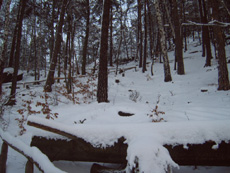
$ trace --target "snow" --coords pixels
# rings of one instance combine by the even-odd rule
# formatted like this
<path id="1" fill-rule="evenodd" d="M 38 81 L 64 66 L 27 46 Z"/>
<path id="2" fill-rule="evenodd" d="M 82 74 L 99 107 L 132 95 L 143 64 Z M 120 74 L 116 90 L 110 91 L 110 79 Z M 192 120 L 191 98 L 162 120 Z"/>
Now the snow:
<path id="1" fill-rule="evenodd" d="M 211 140 L 216 142 L 212 149 L 218 148 L 218 144 L 222 141 L 230 141 L 230 91 L 218 91 L 218 77 L 217 60 L 212 58 L 212 66 L 204 68 L 205 58 L 201 57 L 201 48 L 197 43 L 190 40 L 188 51 L 184 53 L 185 75 L 177 75 L 173 69 L 174 61 L 174 52 L 169 52 L 171 71 L 173 81 L 165 83 L 164 78 L 163 65 L 157 61 L 154 65 L 154 76 L 151 76 L 150 65 L 146 73 L 142 73 L 141 69 L 137 71 L 134 69 L 126 71 L 124 77 L 120 74 L 116 76 L 113 72 L 109 74 L 109 103 L 96 103 L 96 95 L 84 100 L 84 95 L 77 95 L 80 104 L 73 104 L 72 101 L 56 92 L 62 84 L 54 84 L 53 93 L 48 93 L 50 97 L 47 101 L 53 113 L 58 113 L 58 117 L 53 120 L 49 120 L 45 119 L 46 115 L 42 113 L 30 115 L 26 107 L 21 106 L 26 102 L 22 100 L 29 100 L 33 103 L 30 104 L 32 110 L 41 111 L 41 106 L 35 106 L 37 102 L 44 102 L 44 95 L 42 86 L 30 84 L 30 89 L 26 90 L 22 87 L 18 90 L 17 105 L 12 108 L 7 107 L 3 118 L 4 120 L 1 126 L 6 128 L 9 133 L 29 146 L 33 135 L 45 136 L 48 138 L 65 138 L 63 137 L 25 125 L 27 120 L 57 128 L 82 138 L 97 147 L 105 147 L 109 145 L 113 145 L 120 137 L 124 136 L 128 145 L 127 157 L 128 165 L 127 170 L 136 164 L 137 158 L 139 163 L 139 170 L 146 172 L 162 172 L 168 168 L 168 164 L 174 167 L 174 172 L 230 172 L 230 167 L 220 168 L 200 167 L 196 169 L 192 167 L 180 167 L 180 170 L 177 169 L 178 165 L 171 159 L 167 150 L 162 145 L 169 144 L 176 145 L 182 143 L 186 149 L 187 144 L 201 144 L 207 141 Z M 14 151 L 10 149 L 8 160 L 8 172 L 24 172 L 24 166 L 27 161 Z M 92 163 L 81 163 L 61 161 L 54 165 L 68 172 L 78 169 L 82 172 L 89 172 L 89 168 Z M 24 124 L 26 131 L 22 136 L 18 135 L 20 130 L 18 123 L 15 119 L 23 117 L 16 110 L 25 108 L 24 116 L 26 120 Z M 128 117 L 122 117 L 117 114 L 120 111 L 132 113 L 135 115 Z M 24 77 L 23 82 L 34 80 L 29 75 Z M 135 62 L 130 63 L 121 67 L 124 68 L 135 66 Z M 226 49 L 227 56 L 230 56 L 230 48 L 228 45 Z M 85 83 L 87 78 L 79 78 L 79 82 Z M 97 87 L 91 86 L 90 91 L 93 91 Z M 59 100 L 57 105 L 55 105 L 55 99 Z M 200 92 L 205 89 L 208 92 Z M 90 83 L 97 83 L 97 81 L 93 81 Z M 119 83 L 114 82 L 118 79 Z"/>
<path id="2" fill-rule="evenodd" d="M 8 132 L 3 132 L 0 128 L 0 135 L 1 139 L 2 139 L 8 143 L 9 145 L 14 147 L 18 149 L 23 152 L 23 154 L 31 158 L 37 163 L 39 163 L 39 165 L 42 170 L 46 170 L 48 172 L 64 173 L 64 171 L 62 171 L 55 167 L 50 161 L 47 156 L 43 154 L 40 150 L 35 147 L 30 147 L 26 145 L 26 144 L 16 138 L 11 136 Z"/>

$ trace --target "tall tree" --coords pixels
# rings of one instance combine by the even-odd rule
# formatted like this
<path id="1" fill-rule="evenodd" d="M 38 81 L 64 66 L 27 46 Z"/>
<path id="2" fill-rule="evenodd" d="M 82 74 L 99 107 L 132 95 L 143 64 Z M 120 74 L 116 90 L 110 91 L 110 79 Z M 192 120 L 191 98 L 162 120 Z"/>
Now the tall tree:
<path id="1" fill-rule="evenodd" d="M 44 91 L 47 92 L 51 92 L 52 90 L 52 86 L 54 82 L 54 76 L 57 60 L 58 54 L 61 46 L 62 34 L 62 28 L 64 21 L 64 17 L 68 0 L 63 0 L 62 3 L 62 5 L 60 17 L 58 24 L 57 30 L 56 33 L 56 38 L 54 48 L 50 65 L 50 67 L 47 78 L 46 83 L 44 87 Z"/>
<path id="2" fill-rule="evenodd" d="M 108 61 L 107 55 L 108 47 L 108 37 L 109 21 L 110 7 L 111 0 L 104 0 L 103 9 L 101 33 L 100 53 L 99 66 L 98 80 L 97 93 L 97 100 L 99 103 L 102 102 L 108 102 L 108 73 L 107 69 Z"/>
<path id="3" fill-rule="evenodd" d="M 225 43 L 224 34 L 221 27 L 217 25 L 218 26 L 213 26 L 213 28 L 214 38 L 217 45 L 217 49 L 218 67 L 218 90 L 229 90 L 230 88 L 229 78 L 228 74 L 228 69 L 226 61 Z M 219 7 L 220 7 L 219 1 L 215 0 L 210 0 L 210 2 L 212 9 L 212 16 L 213 20 L 215 20 L 219 21 L 219 15 L 220 11 Z"/>
<path id="4" fill-rule="evenodd" d="M 9 16 L 10 8 L 11 0 L 8 0 L 6 6 L 5 18 L 4 27 L 3 43 L 3 47 L 0 59 L 0 97 L 2 93 L 2 87 L 3 77 L 3 73 L 5 62 L 7 58 L 6 59 L 7 46 L 8 42 L 9 28 L 9 21 L 10 23 Z"/>
<path id="5" fill-rule="evenodd" d="M 164 70 L 164 81 L 167 82 L 172 81 L 172 79 L 171 75 L 169 62 L 168 58 L 166 42 L 166 38 L 163 23 L 162 15 L 160 7 L 160 3 L 159 0 L 155 0 L 155 4 L 157 20 L 160 34 L 161 40 L 160 38 L 161 50 L 163 54 Z"/>
<path id="6" fill-rule="evenodd" d="M 179 19 L 178 8 L 177 2 L 176 0 L 172 0 L 173 2 L 172 1 L 173 7 L 173 18 L 175 30 L 175 54 L 178 65 L 177 72 L 180 76 L 181 75 L 185 74 L 184 70 L 183 53 L 183 44 L 182 39 L 183 39 L 181 30 L 180 17 Z"/>
<path id="7" fill-rule="evenodd" d="M 212 59 L 211 48 L 210 41 L 209 30 L 208 26 L 203 26 L 202 37 L 205 47 L 206 53 L 206 61 L 205 66 L 211 66 L 211 57 Z M 199 4 L 201 16 L 201 22 L 205 24 L 207 24 L 208 23 L 207 16 L 206 2 L 203 0 L 199 0 Z"/>
<path id="8" fill-rule="evenodd" d="M 28 0 L 21 0 L 20 3 L 20 11 L 18 19 L 16 26 L 17 28 L 17 33 L 16 48 L 14 58 L 15 58 L 14 69 L 12 84 L 11 88 L 11 92 L 10 97 L 7 104 L 10 105 L 14 105 L 16 103 L 15 96 L 16 94 L 17 78 L 19 68 L 20 52 L 21 42 L 22 28 L 22 24 L 24 16 L 26 5 L 26 4 Z"/>
<path id="9" fill-rule="evenodd" d="M 110 49 L 109 58 L 109 62 L 110 66 L 113 66 L 113 11 L 112 4 L 111 2 L 110 13 Z"/>
<path id="10" fill-rule="evenodd" d="M 86 73 L 86 60 L 87 52 L 88 44 L 89 32 L 90 16 L 90 7 L 89 0 L 86 0 L 86 9 L 87 13 L 86 16 L 87 14 L 86 19 L 86 25 L 85 36 L 83 48 L 83 52 L 82 63 L 82 75 L 85 75 Z"/>
<path id="11" fill-rule="evenodd" d="M 141 0 L 137 0 L 138 6 L 138 32 L 137 37 L 138 43 L 137 41 L 138 45 L 137 51 L 139 54 L 139 67 L 141 68 L 143 64 L 142 52 L 143 50 L 142 42 L 143 42 L 142 27 L 142 11 L 141 13 L 142 9 L 142 2 Z"/>
<path id="12" fill-rule="evenodd" d="M 145 73 L 143 72 L 147 71 L 146 65 L 147 57 L 147 24 L 148 26 L 147 21 L 147 8 L 146 10 L 147 6 L 147 1 L 145 0 L 144 7 L 144 50 L 143 63 L 142 72 Z"/>

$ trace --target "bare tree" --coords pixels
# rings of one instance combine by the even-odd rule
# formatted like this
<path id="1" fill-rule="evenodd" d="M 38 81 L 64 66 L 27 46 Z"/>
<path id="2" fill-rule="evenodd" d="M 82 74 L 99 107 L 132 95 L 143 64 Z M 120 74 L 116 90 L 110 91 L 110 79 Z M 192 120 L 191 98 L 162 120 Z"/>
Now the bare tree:
<path id="1" fill-rule="evenodd" d="M 226 61 L 226 58 L 224 34 L 221 27 L 217 25 L 215 26 L 213 26 L 213 28 L 214 38 L 217 45 L 217 55 L 219 67 L 218 65 L 218 90 L 229 90 L 230 88 L 230 86 L 228 74 L 228 69 Z M 213 20 L 219 20 L 219 1 L 214 0 L 210 0 L 210 2 L 212 9 L 212 16 Z"/>
<path id="2" fill-rule="evenodd" d="M 161 40 L 160 39 L 161 49 L 163 54 L 164 68 L 164 81 L 167 82 L 172 81 L 172 79 L 171 75 L 169 62 L 168 57 L 167 51 L 166 40 L 164 28 L 163 23 L 162 14 L 161 12 L 159 0 L 155 0 L 155 4 L 157 20 L 160 34 Z"/>
<path id="3" fill-rule="evenodd" d="M 86 10 L 87 8 L 86 12 L 87 10 L 86 23 L 86 27 L 85 36 L 83 48 L 83 52 L 82 63 L 82 75 L 85 75 L 86 73 L 86 60 L 87 52 L 88 44 L 89 32 L 90 16 L 90 9 L 89 0 L 86 0 Z"/>
<path id="4" fill-rule="evenodd" d="M 16 94 L 17 78 L 19 68 L 20 50 L 21 44 L 22 26 L 26 4 L 28 0 L 21 0 L 20 3 L 20 7 L 19 9 L 20 11 L 17 23 L 16 25 L 17 29 L 17 34 L 16 47 L 15 54 L 14 59 L 15 57 L 14 70 L 12 84 L 11 88 L 11 92 L 10 97 L 7 104 L 10 105 L 14 105 L 16 103 L 15 96 Z"/>
<path id="5" fill-rule="evenodd" d="M 10 23 L 9 16 L 10 8 L 11 0 L 8 0 L 6 6 L 5 19 L 4 28 L 3 43 L 3 47 L 0 59 L 0 96 L 2 93 L 2 88 L 3 76 L 3 72 L 6 59 L 7 46 L 8 42 L 9 28 L 9 23 L 10 25 L 9 21 Z M 2 2 L 1 0 L 1 2 L 0 5 Z"/>
<path id="6" fill-rule="evenodd" d="M 99 103 L 102 102 L 108 102 L 108 75 L 107 66 L 108 58 L 107 60 L 108 42 L 108 36 L 109 22 L 110 6 L 111 0 L 104 0 L 103 8 L 102 23 L 101 36 L 100 51 L 99 70 L 98 77 L 97 96 L 97 100 Z"/>
<path id="7" fill-rule="evenodd" d="M 66 7 L 68 0 L 63 0 L 62 3 L 62 5 L 60 17 L 56 33 L 56 38 L 54 48 L 53 55 L 52 53 L 52 58 L 49 71 L 44 89 L 45 92 L 51 92 L 52 90 L 52 86 L 54 82 L 54 77 L 55 69 L 57 61 L 58 54 L 61 46 L 62 32 L 62 28 L 64 21 L 64 17 L 66 9 Z"/>
<path id="8" fill-rule="evenodd" d="M 181 29 L 180 19 L 178 13 L 178 7 L 177 2 L 176 0 L 172 0 L 173 2 L 172 1 L 173 7 L 173 18 L 175 30 L 175 46 L 176 44 L 175 53 L 176 58 L 178 65 L 177 72 L 180 76 L 181 75 L 185 74 L 184 70 L 183 53 L 183 45 L 182 38 L 183 40 Z"/>

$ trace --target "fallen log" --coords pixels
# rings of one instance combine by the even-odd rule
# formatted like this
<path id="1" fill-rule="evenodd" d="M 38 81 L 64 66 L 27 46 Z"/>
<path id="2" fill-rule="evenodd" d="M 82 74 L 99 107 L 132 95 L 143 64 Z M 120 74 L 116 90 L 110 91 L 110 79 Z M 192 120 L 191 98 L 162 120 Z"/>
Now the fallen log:
<path id="1" fill-rule="evenodd" d="M 34 135 L 31 142 L 31 146 L 35 146 L 41 150 L 51 161 L 65 160 L 70 161 L 82 161 L 93 162 L 114 163 L 119 163 L 126 164 L 127 146 L 128 148 L 127 144 L 124 144 L 124 138 L 120 138 L 117 143 L 116 142 L 113 146 L 109 146 L 105 148 L 95 147 L 93 146 L 89 143 L 80 138 L 68 141 L 69 140 L 57 139 L 47 139 L 43 137 L 35 136 Z"/>
<path id="2" fill-rule="evenodd" d="M 28 125 L 32 126 L 51 132 L 67 137 L 72 140 L 54 139 L 47 139 L 44 137 L 34 136 L 32 139 L 31 146 L 35 146 L 48 156 L 51 161 L 58 160 L 81 161 L 95 162 L 114 163 L 118 163 L 125 164 L 126 162 L 127 151 L 128 145 L 124 143 L 125 139 L 126 138 L 122 137 L 112 146 L 109 146 L 105 148 L 100 148 L 95 147 L 88 142 L 83 139 L 77 137 L 73 135 L 55 128 L 40 124 L 32 121 L 28 121 Z M 214 141 L 208 141 L 202 144 L 188 144 L 186 148 L 181 144 L 176 145 L 165 144 L 164 147 L 167 148 L 172 158 L 177 164 L 182 165 L 219 166 L 230 166 L 230 141 L 223 141 L 217 145 Z"/>
<path id="3" fill-rule="evenodd" d="M 45 154 L 46 154 L 51 161 L 58 160 L 79 161 L 96 162 L 111 163 L 115 163 L 126 164 L 127 149 L 128 145 L 124 143 L 125 138 L 120 138 L 117 143 L 114 144 L 114 146 L 105 148 L 95 148 L 89 143 L 81 139 L 69 140 L 71 141 L 60 139 L 48 139 L 44 137 L 34 136 L 32 139 L 31 146 L 35 146 L 41 150 Z M 207 142 L 203 144 L 189 144 L 188 148 L 184 148 L 184 145 L 179 145 L 175 146 L 171 145 L 164 145 L 165 148 L 167 148 L 172 158 L 177 164 L 182 165 L 210 166 L 230 166 L 230 144 L 223 141 L 219 145 L 217 149 L 213 149 L 214 142 Z"/>

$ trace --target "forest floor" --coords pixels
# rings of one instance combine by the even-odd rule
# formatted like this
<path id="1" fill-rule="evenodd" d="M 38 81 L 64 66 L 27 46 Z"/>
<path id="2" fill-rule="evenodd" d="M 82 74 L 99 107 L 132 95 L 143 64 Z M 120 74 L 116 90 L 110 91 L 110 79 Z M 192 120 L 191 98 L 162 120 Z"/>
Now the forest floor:
<path id="1" fill-rule="evenodd" d="M 230 172 L 230 167 L 182 167 L 178 170 L 176 165 L 165 152 L 161 145 L 167 143 L 173 144 L 180 143 L 186 145 L 189 143 L 202 143 L 206 140 L 214 140 L 217 144 L 222 140 L 230 140 L 230 91 L 218 91 L 218 77 L 217 60 L 212 58 L 212 66 L 204 68 L 205 58 L 201 56 L 201 47 L 195 42 L 190 42 L 188 49 L 184 54 L 185 75 L 179 75 L 173 70 L 174 64 L 174 52 L 169 52 L 171 71 L 173 81 L 164 83 L 164 76 L 163 65 L 157 59 L 153 67 L 154 71 L 153 77 L 150 71 L 151 67 L 151 63 L 147 66 L 148 71 L 143 74 L 141 69 L 133 69 L 125 71 L 125 75 L 119 74 L 117 75 L 113 72 L 109 73 L 108 89 L 109 103 L 97 103 L 96 98 L 96 92 L 97 78 L 91 75 L 85 77 L 81 76 L 75 78 L 74 91 L 74 100 L 72 94 L 67 94 L 63 80 L 59 83 L 54 84 L 52 93 L 44 93 L 43 88 L 44 82 L 36 85 L 30 84 L 25 88 L 19 84 L 17 91 L 17 104 L 12 107 L 4 107 L 4 114 L 1 121 L 1 128 L 7 131 L 18 139 L 30 145 L 31 137 L 37 134 L 52 137 L 53 135 L 44 131 L 36 129 L 27 125 L 27 120 L 31 117 L 39 117 L 64 124 L 77 129 L 76 135 L 95 145 L 99 144 L 104 145 L 112 145 L 120 136 L 125 136 L 130 147 L 128 151 L 127 159 L 132 166 L 135 156 L 142 158 L 141 163 L 141 169 L 147 172 L 150 170 L 164 169 L 167 162 L 174 167 L 174 172 Z M 7 168 L 7 173 L 22 173 L 25 169 L 26 159 L 10 148 L 8 155 Z M 86 173 L 90 171 L 92 163 L 70 162 L 60 161 L 55 163 L 56 166 L 68 172 L 78 172 Z M 24 77 L 22 83 L 33 81 L 34 77 L 24 71 Z M 6 97 L 10 91 L 9 87 L 11 83 L 3 84 L 3 90 Z M 156 153 L 159 149 L 162 151 L 158 159 L 147 154 L 151 151 Z M 137 65 L 136 61 L 120 66 L 120 68 L 129 68 Z M 119 111 L 131 113 L 135 115 L 128 117 L 123 117 L 118 115 Z M 230 59 L 230 47 L 229 44 L 226 48 L 227 57 Z M 149 145 L 154 144 L 156 149 Z M 153 161 L 157 165 L 151 164 Z M 227 68 L 230 69 L 230 63 Z"/>

